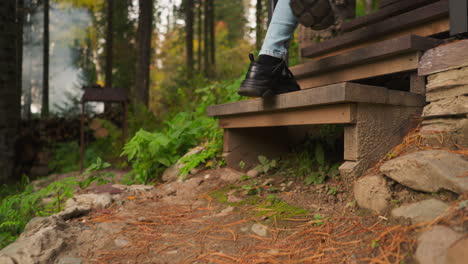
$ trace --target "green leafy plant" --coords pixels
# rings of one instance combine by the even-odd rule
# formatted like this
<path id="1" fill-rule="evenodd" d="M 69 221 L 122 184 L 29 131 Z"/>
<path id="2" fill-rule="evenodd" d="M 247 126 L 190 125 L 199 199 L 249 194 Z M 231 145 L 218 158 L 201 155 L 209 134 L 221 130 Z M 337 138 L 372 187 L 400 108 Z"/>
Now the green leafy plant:
<path id="1" fill-rule="evenodd" d="M 112 172 L 101 172 L 101 171 L 110 167 L 111 167 L 111 163 L 105 162 L 100 158 L 98 157 L 95 162 L 88 167 L 84 173 L 87 177 L 85 180 L 80 182 L 79 184 L 81 189 L 85 189 L 92 183 L 96 181 L 98 185 L 102 185 L 108 183 L 113 182 L 115 174 Z"/>
<path id="2" fill-rule="evenodd" d="M 331 187 L 327 185 L 324 187 L 326 187 L 327 195 L 330 195 L 335 196 L 338 192 L 337 188 L 335 187 Z"/>
<path id="3" fill-rule="evenodd" d="M 258 159 L 260 164 L 255 167 L 255 169 L 259 172 L 264 174 L 268 173 L 271 169 L 273 169 L 277 167 L 277 161 L 275 160 L 270 160 L 268 159 L 264 156 L 259 156 Z"/>
<path id="4" fill-rule="evenodd" d="M 75 178 L 71 177 L 54 182 L 42 189 L 35 191 L 32 185 L 27 185 L 22 192 L 4 197 L 0 204 L 0 248 L 4 247 L 15 240 L 17 236 L 21 233 L 29 220 L 36 216 L 47 216 L 58 212 L 62 210 L 64 202 L 69 198 L 73 196 L 74 189 L 78 186 L 78 182 Z"/>

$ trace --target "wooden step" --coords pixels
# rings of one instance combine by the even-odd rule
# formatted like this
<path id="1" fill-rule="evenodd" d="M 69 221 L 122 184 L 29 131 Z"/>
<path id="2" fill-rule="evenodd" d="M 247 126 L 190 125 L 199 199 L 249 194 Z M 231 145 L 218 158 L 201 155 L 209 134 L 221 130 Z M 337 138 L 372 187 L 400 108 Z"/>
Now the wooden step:
<path id="1" fill-rule="evenodd" d="M 422 7 L 362 28 L 342 35 L 326 41 L 312 44 L 302 49 L 301 52 L 302 57 L 318 59 L 334 55 L 362 47 L 385 40 L 411 34 L 422 36 L 429 36 L 449 31 L 450 27 L 449 22 L 449 4 L 448 0 L 441 0 L 439 1 Z"/>
<path id="2" fill-rule="evenodd" d="M 354 121 L 354 103 L 361 103 L 382 104 L 400 106 L 421 106 L 425 104 L 424 97 L 418 94 L 406 92 L 390 90 L 386 88 L 345 82 L 328 86 L 279 95 L 268 99 L 254 99 L 220 105 L 210 106 L 207 111 L 209 116 L 220 117 L 220 127 L 225 128 L 256 127 L 282 126 L 291 125 L 353 123 Z"/>
<path id="3" fill-rule="evenodd" d="M 344 124 L 344 157 L 345 163 L 340 167 L 340 171 L 343 176 L 356 176 L 371 166 L 400 141 L 413 124 L 411 121 L 413 116 L 419 116 L 422 108 L 425 103 L 424 96 L 408 92 L 396 91 L 381 87 L 350 83 L 342 83 L 280 95 L 265 99 L 254 99 L 208 107 L 208 115 L 219 118 L 220 127 L 224 129 L 224 151 L 223 156 L 230 167 L 238 168 L 241 161 L 249 167 L 254 166 L 259 155 L 264 155 L 271 159 L 286 153 L 292 142 L 300 142 L 307 133 L 296 133 L 302 129 L 307 129 L 309 125 L 334 124 Z"/>
<path id="4" fill-rule="evenodd" d="M 397 56 L 403 54 L 416 54 L 420 51 L 424 51 L 435 47 L 442 43 L 441 40 L 417 36 L 415 35 L 409 35 L 398 38 L 384 41 L 362 48 L 354 50 L 338 55 L 321 59 L 322 60 L 312 61 L 290 68 L 297 80 L 322 73 L 330 74 L 339 69 L 350 68 L 356 65 L 362 66 L 367 63 L 374 62 L 380 60 Z M 397 67 L 385 67 L 385 74 L 402 71 L 404 70 L 409 70 L 401 64 L 401 68 L 395 65 Z M 351 76 L 348 78 L 355 79 L 363 78 L 362 74 L 356 77 Z M 417 62 L 415 62 L 413 69 L 417 69 Z M 337 80 L 337 82 L 346 81 L 350 81 L 348 80 Z M 368 77 L 368 74 L 363 76 Z M 316 85 L 321 86 L 322 84 Z"/>
<path id="5" fill-rule="evenodd" d="M 398 15 L 412 10 L 432 3 L 439 0 L 411 0 L 409 1 L 405 0 L 403 1 L 398 1 L 393 4 L 384 6 L 374 13 L 367 15 L 362 17 L 356 18 L 348 22 L 342 24 L 341 28 L 343 32 L 347 32 L 355 30 L 369 25 L 374 24 L 390 17 Z"/>

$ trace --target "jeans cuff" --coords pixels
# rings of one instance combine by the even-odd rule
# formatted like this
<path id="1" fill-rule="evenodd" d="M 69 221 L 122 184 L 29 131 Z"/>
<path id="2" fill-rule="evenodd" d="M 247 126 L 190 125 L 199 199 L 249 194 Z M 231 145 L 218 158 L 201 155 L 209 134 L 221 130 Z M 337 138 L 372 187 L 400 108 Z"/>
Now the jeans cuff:
<path id="1" fill-rule="evenodd" d="M 287 55 L 287 53 L 286 52 L 282 52 L 273 50 L 261 50 L 259 54 L 260 55 L 266 55 L 282 59 L 286 59 Z"/>

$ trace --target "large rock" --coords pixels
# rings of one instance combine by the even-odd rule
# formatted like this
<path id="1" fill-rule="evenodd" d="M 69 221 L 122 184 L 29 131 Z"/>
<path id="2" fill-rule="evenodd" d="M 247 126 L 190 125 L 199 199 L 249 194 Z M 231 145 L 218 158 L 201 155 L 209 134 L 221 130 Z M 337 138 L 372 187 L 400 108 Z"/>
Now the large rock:
<path id="1" fill-rule="evenodd" d="M 459 240 L 450 246 L 450 247 L 447 252 L 446 259 L 446 264 L 466 264 L 468 261 L 468 236 L 465 236 L 465 237 Z"/>
<path id="2" fill-rule="evenodd" d="M 427 92 L 439 90 L 448 89 L 458 86 L 468 85 L 468 66 L 460 69 L 455 69 L 434 74 L 427 77 L 428 83 L 426 87 Z"/>
<path id="3" fill-rule="evenodd" d="M 461 86 L 456 86 L 445 89 L 437 90 L 429 92 L 426 93 L 426 101 L 431 102 L 437 101 L 440 100 L 447 98 L 451 98 L 453 97 L 467 95 L 468 93 L 468 85 L 465 85 Z"/>
<path id="4" fill-rule="evenodd" d="M 56 257 L 66 246 L 65 230 L 67 227 L 66 223 L 58 217 L 52 216 L 50 217 L 40 217 L 32 219 L 27 225 L 24 231 L 18 239 L 18 240 L 6 247 L 0 251 L 0 260 L 5 260 L 8 264 L 10 260 L 15 261 L 12 263 L 31 264 L 46 264 L 53 263 Z"/>
<path id="5" fill-rule="evenodd" d="M 452 97 L 443 99 L 438 101 L 432 102 L 424 108 L 423 113 L 423 118 L 434 117 L 449 116 L 462 115 L 468 113 L 468 96 L 458 96 L 456 97 Z"/>
<path id="6" fill-rule="evenodd" d="M 460 147 L 468 148 L 468 118 L 433 118 L 435 119 L 423 120 L 423 125 L 420 131 L 420 134 L 422 138 L 422 142 L 427 145 L 438 147 L 442 147 L 452 149 L 456 149 Z"/>
<path id="7" fill-rule="evenodd" d="M 359 179 L 354 185 L 354 195 L 356 200 L 358 204 L 361 208 L 369 209 L 379 213 L 387 208 L 391 199 L 391 194 L 385 179 L 382 175 L 370 175 Z"/>
<path id="8" fill-rule="evenodd" d="M 91 194 L 87 194 L 77 195 L 67 200 L 65 208 L 65 211 L 76 208 L 85 209 L 94 207 L 99 208 L 105 208 L 112 204 L 113 200 L 112 196 L 108 193 L 103 193 L 99 194 L 89 193 Z"/>
<path id="9" fill-rule="evenodd" d="M 418 239 L 418 247 L 415 255 L 418 263 L 423 264 L 441 264 L 445 263 L 448 248 L 456 241 L 462 237 L 463 235 L 454 231 L 448 227 L 442 226 L 435 226 L 429 230 L 424 232 Z"/>
<path id="10" fill-rule="evenodd" d="M 410 219 L 414 223 L 430 221 L 436 218 L 446 211 L 448 207 L 448 205 L 441 201 L 434 199 L 427 200 L 402 206 L 398 208 L 392 210 L 392 216 L 398 218 L 405 218 Z"/>
<path id="11" fill-rule="evenodd" d="M 468 166 L 468 161 L 461 155 L 442 150 L 426 150 L 405 155 L 389 161 L 383 164 L 380 169 L 382 173 L 403 185 L 416 190 L 428 192 L 436 192 L 442 189 L 449 190 L 458 193 L 462 193 L 468 191 L 468 178 L 462 176 L 466 173 Z"/>

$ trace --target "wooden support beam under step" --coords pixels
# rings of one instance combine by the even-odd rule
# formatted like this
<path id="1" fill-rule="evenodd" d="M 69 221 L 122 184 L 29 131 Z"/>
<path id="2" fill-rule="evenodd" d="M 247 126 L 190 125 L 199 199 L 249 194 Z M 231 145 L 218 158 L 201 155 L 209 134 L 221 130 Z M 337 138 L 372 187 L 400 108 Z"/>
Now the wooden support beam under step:
<path id="1" fill-rule="evenodd" d="M 354 122 L 354 104 L 340 104 L 338 105 L 314 106 L 306 108 L 297 108 L 283 111 L 269 112 L 262 112 L 244 115 L 233 115 L 221 117 L 219 121 L 220 128 L 236 128 L 259 127 L 271 127 L 282 126 L 301 125 L 324 124 L 349 124 Z"/>
<path id="2" fill-rule="evenodd" d="M 377 23 L 342 35 L 320 43 L 314 43 L 306 47 L 301 50 L 302 57 L 318 59 L 335 55 L 381 41 L 405 35 L 412 34 L 423 36 L 429 36 L 449 31 L 450 27 L 449 18 L 449 6 L 447 0 L 443 0 L 411 11 L 385 20 Z"/>
<path id="3" fill-rule="evenodd" d="M 424 51 L 442 44 L 441 40 L 413 35 L 407 35 L 398 38 L 387 40 L 338 55 L 325 58 L 315 61 L 311 61 L 291 68 L 292 72 L 297 79 L 333 70 L 340 68 L 350 67 L 354 65 L 361 64 L 372 61 L 380 60 L 386 58 L 397 55 L 411 52 Z"/>

